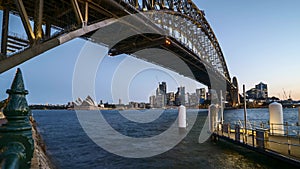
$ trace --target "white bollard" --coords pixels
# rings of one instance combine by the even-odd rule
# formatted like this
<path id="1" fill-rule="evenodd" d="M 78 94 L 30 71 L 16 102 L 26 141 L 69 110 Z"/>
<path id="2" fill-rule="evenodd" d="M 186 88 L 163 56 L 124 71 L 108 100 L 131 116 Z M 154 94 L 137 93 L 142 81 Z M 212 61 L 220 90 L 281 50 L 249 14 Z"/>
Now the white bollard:
<path id="1" fill-rule="evenodd" d="M 270 123 L 270 133 L 273 134 L 278 134 L 283 135 L 284 133 L 283 116 L 283 109 L 281 104 L 276 102 L 269 104 Z M 280 124 L 282 125 L 277 125 Z"/>
<path id="2" fill-rule="evenodd" d="M 180 107 L 179 105 L 178 112 L 179 110 L 178 117 L 178 127 L 181 128 L 185 128 L 187 127 L 186 116 L 186 107 L 182 105 Z"/>
<path id="3" fill-rule="evenodd" d="M 298 123 L 300 126 L 300 107 L 298 107 Z"/>
<path id="4" fill-rule="evenodd" d="M 209 106 L 209 111 L 208 115 L 209 119 L 209 130 L 210 132 L 214 132 L 216 130 L 217 126 L 218 115 L 218 111 L 219 111 L 217 106 L 213 104 Z"/>

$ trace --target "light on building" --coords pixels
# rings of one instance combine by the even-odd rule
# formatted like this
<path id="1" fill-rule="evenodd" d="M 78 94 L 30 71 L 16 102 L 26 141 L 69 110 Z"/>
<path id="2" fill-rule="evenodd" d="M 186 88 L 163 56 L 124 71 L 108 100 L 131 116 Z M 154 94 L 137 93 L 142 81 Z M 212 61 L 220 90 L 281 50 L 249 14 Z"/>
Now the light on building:
<path id="1" fill-rule="evenodd" d="M 166 39 L 165 42 L 166 45 L 170 45 L 171 43 L 172 42 L 168 39 Z"/>

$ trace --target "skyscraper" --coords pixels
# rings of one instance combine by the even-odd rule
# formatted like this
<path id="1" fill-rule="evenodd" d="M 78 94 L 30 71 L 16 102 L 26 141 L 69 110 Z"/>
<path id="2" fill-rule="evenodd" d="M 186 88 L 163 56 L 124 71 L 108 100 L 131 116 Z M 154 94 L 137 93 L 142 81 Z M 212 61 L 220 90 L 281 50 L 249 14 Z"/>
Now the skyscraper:
<path id="1" fill-rule="evenodd" d="M 262 99 L 264 100 L 268 98 L 268 89 L 267 84 L 265 84 L 261 82 L 262 83 L 260 83 L 256 85 L 255 84 L 255 88 L 253 88 L 247 91 L 247 95 L 249 99 L 257 99 L 262 100 Z"/>
<path id="2" fill-rule="evenodd" d="M 165 94 L 167 93 L 167 89 L 166 82 L 161 82 L 163 83 L 159 84 L 159 88 L 162 93 Z"/>
<path id="3" fill-rule="evenodd" d="M 257 98 L 260 99 L 267 99 L 268 97 L 268 89 L 267 84 L 265 84 L 261 82 L 262 83 L 257 84 L 255 87 L 256 90 L 257 88 Z"/>
<path id="4" fill-rule="evenodd" d="M 201 104 L 203 104 L 206 99 L 206 89 L 204 88 L 199 88 L 201 89 L 196 89 L 196 94 L 199 100 L 197 101 Z"/>
<path id="5" fill-rule="evenodd" d="M 159 108 L 164 107 L 166 106 L 167 102 L 167 96 L 166 94 L 167 90 L 166 92 L 167 85 L 166 87 L 166 82 L 161 82 L 163 83 L 159 83 L 159 85 L 157 89 L 156 90 L 155 103 L 155 107 Z"/>
<path id="6" fill-rule="evenodd" d="M 175 104 L 176 106 L 185 105 L 185 87 L 178 87 L 178 90 L 175 95 Z"/>
<path id="7" fill-rule="evenodd" d="M 187 98 L 188 102 L 188 106 L 197 106 L 199 103 L 199 98 L 196 93 L 187 93 L 188 99 Z"/>
<path id="8" fill-rule="evenodd" d="M 155 98 L 155 103 L 154 107 L 158 108 L 162 108 L 166 106 L 164 99 L 165 101 L 165 95 L 157 95 Z"/>
<path id="9" fill-rule="evenodd" d="M 155 96 L 153 95 L 154 96 L 150 96 L 149 99 L 150 107 L 152 107 L 152 109 L 155 105 Z"/>
<path id="10" fill-rule="evenodd" d="M 170 106 L 174 106 L 175 104 L 175 96 L 174 92 L 171 92 L 167 93 L 167 105 Z"/>

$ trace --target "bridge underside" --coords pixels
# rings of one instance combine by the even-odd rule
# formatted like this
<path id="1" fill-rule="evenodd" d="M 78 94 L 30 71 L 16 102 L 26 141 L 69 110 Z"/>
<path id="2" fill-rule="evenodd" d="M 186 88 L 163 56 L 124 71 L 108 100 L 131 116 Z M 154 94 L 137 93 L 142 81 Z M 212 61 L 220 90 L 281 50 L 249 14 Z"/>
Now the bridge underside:
<path id="1" fill-rule="evenodd" d="M 204 12 L 198 9 L 192 1 L 186 0 L 177 0 L 179 1 L 167 0 L 163 1 L 157 0 L 144 0 L 140 2 L 136 0 L 48 0 L 0 0 L 0 8 L 3 12 L 0 63 L 0 73 L 1 73 L 34 57 L 44 52 L 75 38 L 80 37 L 93 41 L 94 32 L 101 28 L 107 27 L 115 22 L 120 18 L 134 14 L 140 14 L 135 22 L 157 34 L 153 33 L 147 34 L 141 32 L 139 36 L 126 37 L 116 44 L 110 43 L 110 39 L 100 39 L 103 37 L 98 37 L 100 43 L 106 44 L 110 49 L 110 55 L 117 55 L 122 53 L 131 54 L 146 61 L 153 62 L 196 80 L 206 85 L 210 88 L 220 88 L 218 84 L 225 84 L 225 90 L 229 92 L 236 87 L 231 83 L 231 79 L 221 49 L 215 36 L 204 16 Z M 165 50 L 176 55 L 189 69 L 189 71 L 181 69 L 179 65 L 174 63 L 168 59 L 156 58 L 155 56 L 147 57 L 140 55 L 139 51 L 150 48 Z M 9 16 L 11 13 L 20 17 L 24 28 L 27 37 L 18 36 L 13 33 L 9 32 Z M 165 18 L 147 18 L 154 15 L 145 15 L 146 11 L 160 11 L 163 13 L 168 13 L 175 16 L 172 20 L 168 20 L 163 24 L 172 23 L 169 25 L 162 25 Z M 138 26 L 136 25 L 128 29 L 122 30 L 130 34 L 139 34 Z M 164 27 L 173 33 L 166 36 L 158 34 L 163 31 Z M 114 36 L 117 32 L 110 32 L 113 34 L 109 38 Z M 177 20 L 182 17 L 181 21 Z M 130 19 L 127 24 L 131 22 Z"/>
<path id="2" fill-rule="evenodd" d="M 172 37 L 168 37 L 157 34 L 143 34 L 141 35 L 136 35 L 123 40 L 118 43 L 109 50 L 109 55 L 113 56 L 121 54 L 126 54 L 133 55 L 138 58 L 157 64 L 174 71 L 179 73 L 185 76 L 193 79 L 211 88 L 211 81 L 215 81 L 213 82 L 220 81 L 214 85 L 219 84 L 220 87 L 223 83 L 227 84 L 226 79 L 222 77 L 212 70 L 209 70 L 209 66 L 205 65 L 205 64 L 201 59 L 179 43 L 174 39 Z M 159 53 L 160 51 L 156 53 L 152 53 L 149 55 L 142 54 L 138 52 L 150 48 L 155 48 L 165 50 L 169 52 L 165 54 Z M 172 58 L 172 54 L 182 60 L 184 64 L 177 64 L 178 60 Z M 187 66 L 188 70 L 182 68 Z"/>

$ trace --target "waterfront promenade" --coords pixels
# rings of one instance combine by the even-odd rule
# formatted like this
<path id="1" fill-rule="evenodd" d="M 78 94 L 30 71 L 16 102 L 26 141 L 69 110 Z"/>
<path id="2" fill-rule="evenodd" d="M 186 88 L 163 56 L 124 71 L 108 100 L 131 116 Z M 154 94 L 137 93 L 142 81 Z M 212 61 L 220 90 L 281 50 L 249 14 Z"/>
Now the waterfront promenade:
<path id="1" fill-rule="evenodd" d="M 222 139 L 239 145 L 269 156 L 275 158 L 288 162 L 299 167 L 300 165 L 300 136 L 274 135 L 270 135 L 269 130 L 267 129 L 262 129 L 254 130 L 256 129 L 247 130 L 247 134 L 244 134 L 243 128 L 239 131 L 228 126 L 228 124 L 224 124 L 222 129 L 217 129 L 213 134 L 213 139 Z M 226 128 L 228 127 L 228 129 L 223 129 Z"/>

